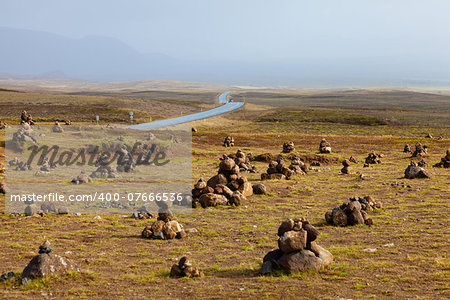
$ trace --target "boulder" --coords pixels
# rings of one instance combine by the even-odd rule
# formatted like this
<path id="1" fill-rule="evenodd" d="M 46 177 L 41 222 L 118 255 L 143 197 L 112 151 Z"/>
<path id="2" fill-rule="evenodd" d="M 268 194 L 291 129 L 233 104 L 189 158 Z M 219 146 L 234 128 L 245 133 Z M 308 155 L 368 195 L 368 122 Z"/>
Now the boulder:
<path id="1" fill-rule="evenodd" d="M 413 163 L 409 165 L 405 171 L 405 178 L 409 179 L 420 178 L 431 178 L 431 174 L 429 172 Z"/>
<path id="2" fill-rule="evenodd" d="M 25 278 L 32 279 L 55 275 L 62 275 L 69 271 L 79 271 L 79 268 L 68 259 L 62 257 L 51 253 L 44 253 L 34 257 L 24 269 L 22 273 L 22 277 Z"/>
<path id="3" fill-rule="evenodd" d="M 277 261 L 278 265 L 285 270 L 291 273 L 298 272 L 302 272 L 306 271 L 311 270 L 317 271 L 321 269 L 325 266 L 325 261 L 319 257 L 316 256 L 312 251 L 308 250 L 301 250 L 285 254 Z"/>
<path id="4" fill-rule="evenodd" d="M 255 183 L 252 187 L 254 195 L 255 194 L 265 194 L 266 192 L 266 188 L 264 184 L 260 183 L 256 184 Z"/>

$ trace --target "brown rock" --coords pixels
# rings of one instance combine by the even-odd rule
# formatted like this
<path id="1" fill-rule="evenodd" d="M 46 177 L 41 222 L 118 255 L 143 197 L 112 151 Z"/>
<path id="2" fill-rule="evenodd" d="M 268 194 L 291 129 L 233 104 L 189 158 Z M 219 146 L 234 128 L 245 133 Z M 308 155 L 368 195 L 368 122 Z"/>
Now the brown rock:
<path id="1" fill-rule="evenodd" d="M 334 211 L 332 218 L 333 222 L 334 225 L 339 226 L 346 226 L 347 224 L 347 216 L 343 210 L 341 209 Z"/>
<path id="2" fill-rule="evenodd" d="M 219 169 L 222 171 L 231 171 L 235 166 L 236 165 L 234 160 L 229 158 L 224 158 L 226 159 L 222 159 L 219 165 Z"/>
<path id="3" fill-rule="evenodd" d="M 305 250 L 290 252 L 292 253 L 285 254 L 277 261 L 278 265 L 285 270 L 292 273 L 297 272 L 303 272 L 309 270 L 313 270 L 318 271 L 324 267 L 324 263 L 321 258 L 317 257 L 312 251 L 307 250 L 303 249 Z"/>
<path id="4" fill-rule="evenodd" d="M 51 253 L 45 253 L 36 256 L 31 260 L 29 264 L 25 267 L 22 273 L 22 277 L 25 278 L 32 279 L 55 275 L 62 275 L 69 271 L 79 271 L 79 268 L 68 259 L 62 257 Z"/>
<path id="5" fill-rule="evenodd" d="M 178 239 L 182 239 L 187 237 L 187 233 L 183 230 L 182 230 L 178 232 L 177 231 L 176 238 Z"/>
<path id="6" fill-rule="evenodd" d="M 245 197 L 248 197 L 253 195 L 253 189 L 251 183 L 247 181 L 248 182 L 245 182 L 239 186 L 238 191 L 242 193 Z"/>
<path id="7" fill-rule="evenodd" d="M 163 226 L 167 226 L 169 227 L 176 233 L 180 232 L 182 229 L 180 224 L 176 221 L 173 220 L 168 222 Z M 164 232 L 164 229 L 163 230 Z"/>
<path id="8" fill-rule="evenodd" d="M 160 212 L 159 211 L 157 220 L 162 220 L 160 221 L 168 222 L 174 219 L 173 214 L 169 211 L 165 211 L 167 212 Z"/>
<path id="9" fill-rule="evenodd" d="M 170 277 L 181 277 L 182 275 L 182 271 L 178 266 L 177 264 L 173 264 L 170 272 Z"/>
<path id="10" fill-rule="evenodd" d="M 230 205 L 239 206 L 245 201 L 247 200 L 245 196 L 241 193 L 239 191 L 235 191 L 230 198 L 229 203 Z"/>
<path id="11" fill-rule="evenodd" d="M 288 253 L 306 248 L 307 238 L 307 233 L 304 229 L 300 231 L 289 231 L 284 233 L 279 239 L 279 247 L 284 253 Z"/>
<path id="12" fill-rule="evenodd" d="M 164 228 L 165 224 L 165 222 L 161 220 L 158 220 L 156 221 L 152 224 L 151 224 L 150 228 L 153 233 L 162 232 Z"/>
<path id="13" fill-rule="evenodd" d="M 294 220 L 290 219 L 285 220 L 287 221 L 281 222 L 283 223 L 279 226 L 277 235 L 281 237 L 284 233 L 292 230 L 294 226 Z"/>
<path id="14" fill-rule="evenodd" d="M 165 226 L 163 229 L 164 238 L 168 240 L 171 240 L 175 238 L 176 236 L 176 232 L 172 230 L 173 229 L 169 226 Z"/>
<path id="15" fill-rule="evenodd" d="M 199 202 L 203 208 L 210 207 L 218 205 L 226 205 L 228 201 L 228 199 L 223 195 L 222 195 L 210 193 L 202 195 L 199 199 Z"/>
<path id="16" fill-rule="evenodd" d="M 219 184 L 227 185 L 228 181 L 226 177 L 222 174 L 218 174 L 210 178 L 207 182 L 207 186 L 208 186 L 212 188 L 216 188 L 214 187 Z"/>
<path id="17" fill-rule="evenodd" d="M 361 216 L 361 211 L 357 210 L 353 210 L 347 217 L 348 217 L 348 225 L 353 225 L 364 224 L 364 220 L 362 214 Z"/>
<path id="18" fill-rule="evenodd" d="M 306 224 L 302 227 L 306 230 L 307 234 L 307 243 L 309 243 L 315 240 L 320 234 L 320 233 L 313 225 L 309 224 Z"/>

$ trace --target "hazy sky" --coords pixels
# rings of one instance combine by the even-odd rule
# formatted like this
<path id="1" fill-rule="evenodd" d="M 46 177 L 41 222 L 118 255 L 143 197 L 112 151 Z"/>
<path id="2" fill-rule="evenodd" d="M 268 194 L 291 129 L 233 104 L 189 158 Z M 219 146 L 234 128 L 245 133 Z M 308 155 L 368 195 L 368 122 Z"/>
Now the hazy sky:
<path id="1" fill-rule="evenodd" d="M 103 35 L 117 38 L 142 52 L 157 52 L 185 59 L 220 60 L 273 61 L 297 62 L 313 58 L 333 59 L 357 57 L 362 58 L 385 57 L 414 58 L 450 61 L 450 1 L 446 0 L 307 0 L 276 0 L 271 1 L 255 0 L 127 0 L 13 0 L 0 0 L 0 26 L 46 31 L 70 37 L 82 37 L 88 35 Z"/>

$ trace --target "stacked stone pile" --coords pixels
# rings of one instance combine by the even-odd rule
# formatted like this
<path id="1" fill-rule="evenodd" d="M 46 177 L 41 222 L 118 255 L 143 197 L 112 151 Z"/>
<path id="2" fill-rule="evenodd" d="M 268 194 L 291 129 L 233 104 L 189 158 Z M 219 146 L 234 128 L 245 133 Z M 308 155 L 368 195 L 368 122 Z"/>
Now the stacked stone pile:
<path id="1" fill-rule="evenodd" d="M 440 162 L 434 165 L 434 167 L 446 168 L 450 168 L 450 149 L 447 149 L 446 154 L 441 160 Z"/>
<path id="2" fill-rule="evenodd" d="M 224 140 L 223 147 L 234 147 L 234 138 L 229 136 L 226 136 Z"/>
<path id="3" fill-rule="evenodd" d="M 95 165 L 97 168 L 90 176 L 90 177 L 95 178 L 118 178 L 119 176 L 111 166 L 111 165 L 107 164 L 107 162 L 110 158 L 110 157 L 107 153 L 103 152 L 98 155 Z"/>
<path id="4" fill-rule="evenodd" d="M 361 224 L 373 225 L 373 221 L 368 215 L 366 211 L 371 211 L 377 208 L 382 208 L 382 204 L 380 201 L 376 202 L 370 195 L 365 197 L 353 197 L 349 199 L 349 201 L 342 204 L 325 213 L 325 218 L 328 224 L 332 224 L 338 226 L 349 226 Z"/>
<path id="5" fill-rule="evenodd" d="M 341 173 L 344 174 L 349 174 L 350 172 L 349 173 L 350 160 L 346 159 L 342 161 L 343 168 L 341 169 Z"/>
<path id="6" fill-rule="evenodd" d="M 368 167 L 371 164 L 377 164 L 381 163 L 381 159 L 383 156 L 383 155 L 378 153 L 372 152 L 370 153 L 369 153 L 365 160 L 365 162 L 364 167 Z"/>
<path id="7" fill-rule="evenodd" d="M 294 151 L 295 151 L 295 147 L 293 142 L 291 141 L 289 142 L 284 142 L 283 144 L 283 148 L 282 152 L 285 153 L 290 153 Z"/>
<path id="8" fill-rule="evenodd" d="M 192 191 L 193 199 L 193 207 L 197 207 L 200 205 L 204 208 L 212 206 L 223 205 L 233 205 L 238 206 L 254 193 L 252 186 L 245 176 L 241 175 L 239 166 L 234 162 L 236 161 L 225 155 L 220 160 L 219 169 L 218 174 L 212 177 L 206 182 L 201 178 L 195 185 Z"/>
<path id="9" fill-rule="evenodd" d="M 15 167 L 15 170 L 18 171 L 25 171 L 32 170 L 32 168 L 27 162 L 21 161 L 16 157 L 14 159 L 9 161 L 8 163 L 10 167 Z"/>
<path id="10" fill-rule="evenodd" d="M 331 264 L 333 257 L 330 252 L 319 246 L 315 241 L 319 235 L 319 231 L 306 220 L 297 218 L 295 219 L 288 219 L 281 224 L 278 230 L 278 243 L 279 249 L 268 252 L 263 259 L 263 264 L 259 272 L 260 274 L 264 275 L 272 273 L 275 269 L 281 269 L 290 272 L 300 272 L 310 270 L 320 270 Z"/>
<path id="11" fill-rule="evenodd" d="M 21 127 L 18 131 L 14 133 L 12 138 L 11 145 L 12 149 L 19 151 L 22 151 L 23 145 L 26 142 L 30 142 L 34 144 L 36 144 L 38 140 L 39 136 L 39 134 L 32 129 L 31 130 L 31 126 L 27 123 L 23 123 Z"/>
<path id="12" fill-rule="evenodd" d="M 319 152 L 322 153 L 331 153 L 331 145 L 330 143 L 325 140 L 327 139 L 322 139 L 319 145 Z"/>
<path id="13" fill-rule="evenodd" d="M 159 212 L 157 220 L 151 224 L 147 225 L 142 232 L 141 235 L 144 238 L 156 239 L 167 240 L 172 240 L 176 238 L 178 239 L 185 238 L 187 234 L 184 230 L 182 225 L 175 220 L 173 215 L 170 211 L 166 210 L 165 212 Z"/>
<path id="14" fill-rule="evenodd" d="M 200 271 L 197 267 L 193 267 L 188 258 L 184 256 L 180 260 L 177 264 L 172 265 L 172 267 L 170 273 L 170 277 L 204 277 L 204 273 Z"/>
<path id="15" fill-rule="evenodd" d="M 236 153 L 237 154 L 232 154 L 228 155 L 228 157 L 234 160 L 236 165 L 239 167 L 239 171 L 242 172 L 256 173 L 256 167 L 251 164 L 250 160 L 244 152 L 240 149 L 238 149 Z"/>
<path id="16" fill-rule="evenodd" d="M 295 174 L 304 175 L 307 173 L 308 169 L 306 165 L 302 161 L 295 157 L 291 160 L 291 164 L 287 167 L 284 158 L 280 155 L 277 159 L 270 162 L 266 173 L 261 173 L 261 180 L 274 179 L 291 179 Z"/>
<path id="17" fill-rule="evenodd" d="M 427 147 L 426 145 L 422 145 L 419 141 L 415 146 L 415 150 L 412 155 L 412 157 L 421 157 L 426 155 L 427 153 Z"/>
<path id="18" fill-rule="evenodd" d="M 61 126 L 58 121 L 56 121 L 54 126 L 52 128 L 52 132 L 57 133 L 63 133 L 64 131 L 64 130 Z"/>

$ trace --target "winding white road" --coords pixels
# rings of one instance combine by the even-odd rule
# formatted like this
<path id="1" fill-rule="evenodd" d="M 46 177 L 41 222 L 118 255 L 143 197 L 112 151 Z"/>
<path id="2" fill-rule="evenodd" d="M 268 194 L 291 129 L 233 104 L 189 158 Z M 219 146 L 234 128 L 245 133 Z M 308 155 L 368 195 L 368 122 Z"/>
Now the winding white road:
<path id="1" fill-rule="evenodd" d="M 204 119 L 231 112 L 238 109 L 245 104 L 242 102 L 227 102 L 227 96 L 232 92 L 230 91 L 220 94 L 219 97 L 219 101 L 222 105 L 217 107 L 210 110 L 205 111 L 188 115 L 168 119 L 128 126 L 124 128 L 143 130 L 147 130 L 160 128 L 189 122 Z"/>

